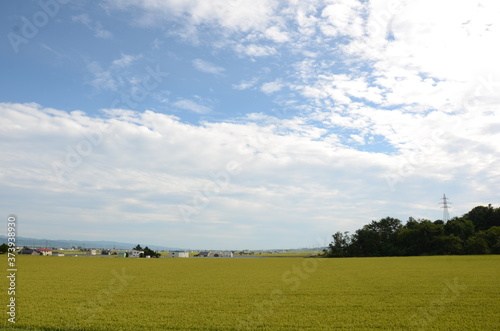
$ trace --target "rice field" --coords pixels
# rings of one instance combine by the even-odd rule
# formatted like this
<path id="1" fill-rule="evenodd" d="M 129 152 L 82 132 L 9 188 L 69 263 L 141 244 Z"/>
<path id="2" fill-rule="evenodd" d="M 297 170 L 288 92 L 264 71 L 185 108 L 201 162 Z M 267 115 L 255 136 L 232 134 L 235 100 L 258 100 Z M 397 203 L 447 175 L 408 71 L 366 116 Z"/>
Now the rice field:
<path id="1" fill-rule="evenodd" d="M 17 311 L 16 325 L 9 323 L 5 314 L 1 325 L 4 329 L 33 330 L 84 330 L 101 331 L 114 330 L 400 330 L 500 330 L 500 256 L 447 256 L 425 257 L 326 259 L 304 258 L 244 258 L 135 259 L 127 258 L 17 256 L 17 289 L 16 293 Z M 2 277 L 2 302 L 8 303 L 6 277 Z"/>

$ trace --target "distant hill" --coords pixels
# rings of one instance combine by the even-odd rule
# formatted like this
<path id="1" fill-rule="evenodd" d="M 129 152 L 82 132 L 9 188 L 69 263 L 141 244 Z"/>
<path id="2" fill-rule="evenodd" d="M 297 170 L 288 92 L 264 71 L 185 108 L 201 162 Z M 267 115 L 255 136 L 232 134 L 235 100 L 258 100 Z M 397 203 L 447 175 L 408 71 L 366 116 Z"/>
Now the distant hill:
<path id="1" fill-rule="evenodd" d="M 177 248 L 153 245 L 150 245 L 145 242 L 131 243 L 126 243 L 110 241 L 91 241 L 69 240 L 57 240 L 41 239 L 21 237 L 16 237 L 16 246 L 42 247 L 57 248 L 68 248 L 81 246 L 86 248 L 107 249 L 131 249 L 138 244 L 144 247 L 147 246 L 151 249 L 156 250 L 182 250 Z M 7 236 L 0 235 L 0 243 L 7 243 Z"/>

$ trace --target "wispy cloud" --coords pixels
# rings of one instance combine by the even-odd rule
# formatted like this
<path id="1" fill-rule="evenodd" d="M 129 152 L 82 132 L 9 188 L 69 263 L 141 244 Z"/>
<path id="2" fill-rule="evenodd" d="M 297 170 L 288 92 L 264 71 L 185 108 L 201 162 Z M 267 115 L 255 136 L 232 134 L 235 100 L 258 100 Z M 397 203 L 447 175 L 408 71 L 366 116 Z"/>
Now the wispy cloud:
<path id="1" fill-rule="evenodd" d="M 72 16 L 72 18 L 73 22 L 77 22 L 80 23 L 84 25 L 92 31 L 94 32 L 94 36 L 98 38 L 107 39 L 112 38 L 113 34 L 109 31 L 103 28 L 102 24 L 98 21 L 94 21 L 90 18 L 88 14 L 79 14 L 81 15 Z"/>
<path id="2" fill-rule="evenodd" d="M 142 57 L 142 55 L 136 55 L 136 56 L 124 54 L 122 53 L 120 58 L 113 61 L 112 60 L 112 64 L 113 66 L 122 68 L 125 67 L 130 66 L 133 62 Z"/>
<path id="3" fill-rule="evenodd" d="M 116 91 L 119 83 L 117 81 L 114 77 L 111 71 L 103 69 L 100 64 L 96 61 L 91 61 L 93 62 L 88 63 L 87 68 L 89 72 L 92 76 L 90 83 L 91 85 L 100 90 L 107 90 Z"/>
<path id="4" fill-rule="evenodd" d="M 245 45 L 239 44 L 234 47 L 236 52 L 242 55 L 245 55 L 251 57 L 261 57 L 275 55 L 277 54 L 277 49 L 271 46 L 254 44 Z"/>
<path id="5" fill-rule="evenodd" d="M 144 25 L 151 25 L 162 24 L 166 21 L 176 21 L 184 25 L 189 25 L 194 27 L 215 23 L 228 30 L 238 32 L 248 32 L 257 29 L 262 29 L 266 27 L 273 18 L 274 11 L 278 4 L 272 0 L 256 0 L 251 2 L 241 1 L 213 0 L 209 2 L 203 0 L 185 1 L 171 1 L 159 2 L 147 0 L 145 1 L 129 1 L 125 2 L 117 0 L 107 0 L 108 4 L 116 8 L 124 10 L 135 10 L 139 16 L 136 16 L 137 23 Z"/>
<path id="6" fill-rule="evenodd" d="M 172 103 L 174 107 L 190 111 L 196 113 L 201 114 L 205 114 L 210 112 L 213 110 L 209 107 L 204 105 L 202 105 L 192 100 L 186 99 L 182 99 Z"/>
<path id="7" fill-rule="evenodd" d="M 192 61 L 193 66 L 198 70 L 202 72 L 218 75 L 221 75 L 225 70 L 223 67 L 217 66 L 212 63 L 209 62 L 201 59 L 196 59 Z"/>
<path id="8" fill-rule="evenodd" d="M 232 85 L 232 88 L 238 90 L 244 90 L 249 89 L 255 86 L 259 80 L 258 78 L 253 78 L 253 79 L 243 81 L 238 84 L 236 84 Z"/>

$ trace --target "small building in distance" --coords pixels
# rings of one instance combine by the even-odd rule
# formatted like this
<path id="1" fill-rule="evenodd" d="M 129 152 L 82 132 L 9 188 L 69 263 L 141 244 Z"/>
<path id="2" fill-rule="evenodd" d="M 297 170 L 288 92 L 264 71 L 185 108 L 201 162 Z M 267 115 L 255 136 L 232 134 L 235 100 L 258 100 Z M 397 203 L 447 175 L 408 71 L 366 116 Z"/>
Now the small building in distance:
<path id="1" fill-rule="evenodd" d="M 66 255 L 62 252 L 52 252 L 52 256 L 64 256 Z"/>
<path id="2" fill-rule="evenodd" d="M 221 258 L 222 257 L 230 258 L 234 257 L 234 256 L 233 252 L 229 251 L 224 251 L 219 254 Z"/>
<path id="3" fill-rule="evenodd" d="M 185 251 L 169 251 L 168 256 L 169 257 L 174 258 L 178 257 L 179 258 L 189 258 L 189 252 Z"/>
<path id="4" fill-rule="evenodd" d="M 117 255 L 118 257 L 123 258 L 127 257 L 127 253 L 125 252 L 119 252 Z"/>
<path id="5" fill-rule="evenodd" d="M 200 253 L 194 256 L 197 257 L 210 257 L 214 258 L 221 257 L 226 257 L 226 258 L 235 256 L 234 255 L 233 252 L 229 251 L 221 251 L 217 252 L 209 251 L 200 251 Z"/>
<path id="6" fill-rule="evenodd" d="M 18 253 L 18 254 L 27 255 L 41 255 L 41 254 L 38 250 L 29 248 L 27 247 L 23 247 Z"/>
<path id="7" fill-rule="evenodd" d="M 90 255 L 97 255 L 97 250 L 95 249 L 91 249 L 88 251 Z"/>
<path id="8" fill-rule="evenodd" d="M 51 256 L 52 254 L 52 250 L 48 248 L 41 248 L 37 250 L 41 253 L 41 255 L 47 256 Z"/>
<path id="9" fill-rule="evenodd" d="M 131 250 L 128 257 L 134 258 L 138 258 L 141 257 L 141 253 L 143 257 L 144 255 L 144 251 L 136 250 Z"/>

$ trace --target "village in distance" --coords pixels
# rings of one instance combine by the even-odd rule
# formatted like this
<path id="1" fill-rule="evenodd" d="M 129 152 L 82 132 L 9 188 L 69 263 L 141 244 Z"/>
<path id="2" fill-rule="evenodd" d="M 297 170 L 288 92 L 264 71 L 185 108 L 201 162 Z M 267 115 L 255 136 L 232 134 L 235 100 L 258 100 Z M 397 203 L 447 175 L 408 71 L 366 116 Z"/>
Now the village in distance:
<path id="1" fill-rule="evenodd" d="M 245 257 L 295 256 L 299 257 L 312 256 L 322 253 L 324 247 L 313 249 L 308 248 L 300 249 L 282 249 L 260 250 L 187 250 L 157 246 L 145 247 L 129 245 L 130 249 L 127 249 L 124 243 L 96 242 L 90 245 L 82 244 L 78 244 L 72 245 L 70 241 L 52 241 L 37 239 L 23 238 L 15 249 L 18 255 L 60 256 L 87 257 L 106 257 L 129 258 L 187 258 L 191 257 L 222 258 Z M 3 252 L 3 245 L 7 249 L 6 237 L 0 235 L 0 253 Z M 109 248 L 112 244 L 113 248 Z"/>

